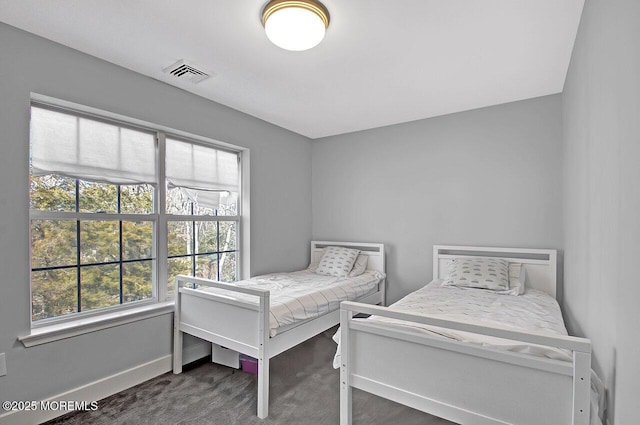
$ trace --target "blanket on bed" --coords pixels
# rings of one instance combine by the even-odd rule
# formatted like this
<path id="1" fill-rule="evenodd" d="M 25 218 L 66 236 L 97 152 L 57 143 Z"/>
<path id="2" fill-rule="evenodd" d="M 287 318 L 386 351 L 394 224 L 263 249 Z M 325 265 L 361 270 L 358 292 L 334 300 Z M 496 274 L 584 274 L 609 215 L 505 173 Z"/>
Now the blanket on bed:
<path id="1" fill-rule="evenodd" d="M 263 275 L 232 283 L 237 286 L 258 288 L 270 291 L 270 337 L 274 336 L 283 329 L 304 321 L 318 317 L 329 312 L 337 310 L 341 301 L 353 301 L 375 290 L 378 284 L 385 275 L 376 271 L 368 271 L 358 276 L 342 278 L 319 275 L 306 270 L 288 273 L 278 273 Z M 258 298 L 254 296 L 236 293 L 217 288 L 207 288 L 203 291 L 215 293 L 218 295 L 249 302 L 258 303 Z"/>

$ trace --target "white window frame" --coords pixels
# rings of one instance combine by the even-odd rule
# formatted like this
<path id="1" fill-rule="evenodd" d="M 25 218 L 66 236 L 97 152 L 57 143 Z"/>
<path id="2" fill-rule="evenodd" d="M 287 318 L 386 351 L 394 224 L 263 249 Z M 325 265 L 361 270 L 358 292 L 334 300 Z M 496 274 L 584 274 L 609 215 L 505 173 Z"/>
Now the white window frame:
<path id="1" fill-rule="evenodd" d="M 249 184 L 249 149 L 238 146 L 136 119 L 35 93 L 31 93 L 31 105 L 49 107 L 75 115 L 89 116 L 98 120 L 156 133 L 156 151 L 157 183 L 154 192 L 154 212 L 150 214 L 106 214 L 63 212 L 30 211 L 29 223 L 35 219 L 58 219 L 62 218 L 70 220 L 102 220 L 109 219 L 150 221 L 154 223 L 154 268 L 152 287 L 152 298 L 145 300 L 135 301 L 88 311 L 72 313 L 31 322 L 32 333 L 19 339 L 27 346 L 35 345 L 92 331 L 170 312 L 173 302 L 167 288 L 168 270 L 167 221 L 233 221 L 237 222 L 236 237 L 236 274 L 240 280 L 249 276 Z M 167 138 L 176 139 L 209 147 L 237 153 L 239 158 L 240 190 L 238 201 L 238 211 L 236 216 L 187 215 L 166 214 L 165 155 Z M 31 261 L 29 261 L 29 276 L 31 276 Z M 30 306 L 29 312 L 30 320 L 32 319 L 32 310 Z"/>

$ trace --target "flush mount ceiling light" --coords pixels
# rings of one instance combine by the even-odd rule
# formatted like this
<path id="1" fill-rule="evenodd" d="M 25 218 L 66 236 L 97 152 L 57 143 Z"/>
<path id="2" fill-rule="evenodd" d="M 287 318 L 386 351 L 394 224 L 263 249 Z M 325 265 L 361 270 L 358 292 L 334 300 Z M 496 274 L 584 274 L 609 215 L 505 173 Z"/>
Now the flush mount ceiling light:
<path id="1" fill-rule="evenodd" d="M 314 0 L 300 0 L 296 1 L 280 0 L 271 0 L 264 8 L 262 14 L 262 21 L 267 36 L 272 43 L 286 50 L 299 51 L 308 50 L 321 42 L 329 23 L 329 14 L 324 5 Z"/>

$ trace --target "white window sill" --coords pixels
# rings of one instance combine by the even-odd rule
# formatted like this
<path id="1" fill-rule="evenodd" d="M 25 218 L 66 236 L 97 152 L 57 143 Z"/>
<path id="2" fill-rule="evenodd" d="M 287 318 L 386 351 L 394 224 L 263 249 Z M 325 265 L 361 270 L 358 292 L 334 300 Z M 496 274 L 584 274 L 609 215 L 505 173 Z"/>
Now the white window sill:
<path id="1" fill-rule="evenodd" d="M 30 334 L 18 337 L 18 340 L 26 347 L 30 347 L 60 340 L 117 326 L 161 315 L 173 313 L 174 309 L 174 301 L 163 302 L 124 310 L 57 324 L 32 329 Z"/>

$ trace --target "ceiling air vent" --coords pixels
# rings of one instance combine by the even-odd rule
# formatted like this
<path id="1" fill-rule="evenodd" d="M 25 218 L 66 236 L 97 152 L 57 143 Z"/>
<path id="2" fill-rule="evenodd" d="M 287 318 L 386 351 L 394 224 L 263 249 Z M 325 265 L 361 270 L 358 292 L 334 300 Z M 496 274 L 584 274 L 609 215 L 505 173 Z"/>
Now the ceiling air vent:
<path id="1" fill-rule="evenodd" d="M 203 71 L 199 69 L 194 65 L 190 64 L 183 60 L 181 60 L 162 70 L 173 78 L 189 82 L 196 84 L 210 77 L 211 75 L 210 73 Z"/>

